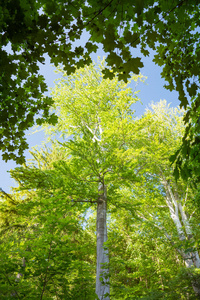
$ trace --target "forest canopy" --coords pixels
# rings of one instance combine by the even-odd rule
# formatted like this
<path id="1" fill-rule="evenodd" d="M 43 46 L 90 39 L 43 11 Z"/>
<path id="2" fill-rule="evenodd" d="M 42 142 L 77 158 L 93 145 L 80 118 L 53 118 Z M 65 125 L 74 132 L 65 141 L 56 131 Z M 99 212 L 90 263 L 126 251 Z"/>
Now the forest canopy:
<path id="1" fill-rule="evenodd" d="M 32 159 L 23 166 L 13 169 L 11 174 L 18 184 L 9 195 L 1 192 L 0 211 L 0 249 L 1 253 L 0 264 L 0 299 L 71 299 L 75 300 L 116 299 L 197 299 L 200 295 L 199 214 L 194 204 L 196 193 L 183 179 L 175 180 L 169 158 L 180 146 L 184 132 L 183 109 L 170 107 L 166 100 L 152 104 L 140 118 L 134 116 L 134 105 L 139 100 L 137 90 L 131 89 L 129 85 L 115 76 L 112 80 L 103 78 L 103 65 L 95 66 L 94 64 L 78 70 L 70 76 L 62 69 L 62 77 L 53 91 L 53 107 L 58 117 L 58 122 L 53 126 L 46 125 L 48 143 L 37 149 L 32 149 Z M 133 83 L 144 79 L 139 75 L 133 75 Z"/>
<path id="2" fill-rule="evenodd" d="M 19 163 L 24 162 L 24 150 L 28 147 L 25 136 L 25 131 L 35 123 L 40 124 L 47 121 L 55 125 L 57 119 L 55 115 L 48 112 L 52 102 L 52 98 L 43 95 L 47 88 L 44 77 L 40 74 L 39 65 L 45 61 L 45 55 L 49 55 L 51 63 L 57 66 L 61 63 L 68 75 L 72 73 L 78 68 L 91 64 L 90 54 L 97 51 L 98 47 L 102 45 L 106 56 L 107 67 L 103 71 L 104 77 L 112 79 L 115 73 L 126 82 L 130 77 L 131 72 L 138 74 L 140 69 L 143 65 L 142 60 L 142 55 L 148 56 L 151 48 L 154 52 L 154 62 L 163 68 L 161 75 L 167 83 L 165 87 L 170 90 L 176 90 L 179 94 L 180 105 L 189 111 L 185 116 L 185 122 L 188 123 L 182 149 L 177 164 L 178 174 L 183 161 L 182 156 L 186 159 L 196 156 L 198 145 L 195 139 L 199 131 L 198 123 L 200 102 L 199 97 L 200 52 L 199 13 L 199 0 L 161 0 L 157 1 L 149 0 L 137 0 L 133 3 L 129 0 L 118 0 L 102 1 L 90 0 L 86 1 L 78 0 L 69 1 L 59 0 L 42 0 L 38 1 L 32 0 L 9 0 L 1 1 L 0 8 L 0 64 L 1 70 L 0 93 L 1 97 L 0 132 L 0 148 L 3 152 L 3 157 L 5 161 L 12 159 Z M 86 31 L 90 34 L 85 44 L 77 46 L 73 43 L 81 39 L 81 35 Z M 138 47 L 142 53 L 140 57 L 135 56 L 134 51 Z M 185 177 L 189 177 L 186 163 L 185 166 Z"/>

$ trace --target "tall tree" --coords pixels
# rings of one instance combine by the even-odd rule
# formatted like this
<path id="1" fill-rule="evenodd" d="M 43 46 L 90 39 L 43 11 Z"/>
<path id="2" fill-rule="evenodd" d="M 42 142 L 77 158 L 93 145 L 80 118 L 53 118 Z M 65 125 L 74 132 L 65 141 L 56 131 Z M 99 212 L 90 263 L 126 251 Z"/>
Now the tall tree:
<path id="1" fill-rule="evenodd" d="M 151 224 L 156 228 L 160 230 L 165 237 L 174 245 L 181 256 L 187 268 L 194 267 L 200 269 L 200 260 L 197 245 L 195 223 L 198 224 L 198 215 L 192 203 L 195 195 L 190 188 L 189 184 L 180 180 L 176 181 L 173 176 L 173 170 L 168 158 L 177 150 L 180 145 L 184 131 L 183 114 L 185 112 L 177 109 L 170 108 L 166 105 L 166 101 L 162 101 L 156 105 L 152 105 L 152 111 L 149 110 L 139 121 L 139 126 L 141 126 L 141 133 L 139 136 L 139 142 L 141 146 L 141 155 L 144 165 L 141 171 L 144 177 L 144 186 L 137 190 L 133 188 L 144 206 L 143 211 L 138 213 L 138 217 Z M 193 287 L 198 296 L 200 295 L 200 283 L 194 282 Z"/>
<path id="2" fill-rule="evenodd" d="M 35 167 L 23 168 L 17 168 L 18 175 L 24 185 L 34 190 L 38 185 L 38 189 L 44 189 L 47 185 L 48 193 L 48 198 L 51 189 L 55 187 L 59 189 L 56 193 L 63 194 L 62 197 L 72 205 L 78 205 L 87 206 L 96 205 L 97 217 L 96 227 L 97 245 L 96 288 L 96 293 L 99 299 L 109 299 L 110 290 L 109 285 L 109 263 L 108 250 L 105 244 L 107 240 L 107 210 L 109 206 L 115 199 L 115 189 L 130 180 L 136 180 L 136 175 L 134 169 L 135 161 L 127 159 L 127 154 L 130 150 L 128 146 L 129 142 L 127 138 L 133 129 L 133 110 L 132 106 L 138 99 L 136 91 L 133 91 L 124 81 L 119 82 L 117 76 L 111 80 L 103 78 L 102 70 L 104 66 L 104 63 L 97 65 L 92 65 L 86 68 L 77 70 L 74 75 L 67 76 L 66 72 L 62 72 L 63 77 L 59 82 L 53 92 L 54 106 L 53 106 L 58 116 L 58 122 L 56 126 L 47 129 L 51 139 L 57 152 L 63 154 L 53 163 L 53 174 L 47 170 L 43 171 Z M 135 75 L 131 78 L 135 81 L 142 80 L 142 76 Z M 53 134 L 55 134 L 58 142 L 54 140 Z M 29 179 L 29 175 L 33 176 L 34 180 Z M 51 198 L 55 198 L 53 190 Z M 51 177 L 54 173 L 54 179 Z"/>
<path id="3" fill-rule="evenodd" d="M 171 108 L 167 105 L 165 100 L 156 105 L 152 105 L 152 110 L 148 110 L 140 119 L 134 122 L 134 131 L 127 137 L 132 143 L 132 147 L 138 149 L 134 153 L 128 152 L 129 159 L 136 159 L 138 163 L 136 171 L 141 175 L 139 182 L 124 186 L 121 184 L 119 189 L 115 191 L 117 200 L 111 211 L 112 216 L 109 231 L 109 245 L 111 261 L 111 295 L 117 299 L 132 297 L 147 299 L 186 299 L 196 299 L 199 295 L 199 257 L 198 248 L 199 232 L 198 227 L 199 217 L 194 205 L 193 200 L 195 195 L 187 184 L 180 180 L 176 182 L 173 176 L 173 169 L 169 161 L 169 157 L 180 145 L 184 130 L 183 111 Z"/>
<path id="4" fill-rule="evenodd" d="M 108 257 L 108 253 L 104 245 L 107 240 L 107 230 L 106 221 L 107 207 L 113 198 L 112 191 L 122 180 L 126 181 L 128 173 L 134 181 L 135 176 L 134 171 L 131 166 L 135 163 L 126 159 L 126 152 L 129 151 L 127 136 L 133 125 L 133 114 L 132 105 L 138 100 L 137 93 L 132 91 L 124 82 L 118 82 L 117 76 L 113 80 L 103 79 L 102 68 L 104 67 L 103 63 L 97 66 L 93 65 L 83 69 L 77 70 L 74 75 L 67 77 L 64 71 L 62 79 L 53 91 L 54 109 L 58 111 L 58 124 L 49 131 L 52 132 L 60 133 L 65 140 L 62 144 L 67 150 L 69 160 L 63 163 L 63 167 L 65 171 L 77 184 L 75 184 L 71 196 L 73 201 L 97 203 L 97 226 L 96 230 L 97 238 L 97 258 L 96 291 L 99 299 L 109 299 Z M 137 81 L 143 78 L 140 76 L 133 76 L 133 80 Z"/>
<path id="5" fill-rule="evenodd" d="M 140 45 L 142 55 L 149 55 L 149 48 L 155 50 L 154 62 L 163 67 L 162 76 L 169 84 L 165 88 L 178 90 L 181 106 L 187 107 L 192 100 L 191 112 L 199 111 L 200 104 L 198 91 L 199 85 L 199 45 L 200 41 L 199 24 L 199 0 L 184 0 L 134 1 L 115 0 L 107 1 L 93 0 L 83 1 L 43 0 L 38 2 L 33 0 L 17 1 L 10 0 L 2 2 L 0 6 L 1 60 L 1 102 L 1 149 L 4 153 L 4 160 L 15 159 L 18 163 L 23 161 L 23 151 L 27 146 L 24 136 L 24 130 L 32 126 L 39 111 L 43 112 L 42 118 L 38 118 L 38 123 L 42 123 L 45 119 L 55 123 L 55 116 L 49 116 L 48 110 L 51 104 L 51 99 L 47 97 L 42 98 L 42 94 L 46 89 L 44 79 L 39 73 L 38 63 L 43 63 L 45 54 L 49 55 L 52 63 L 56 65 L 62 63 L 67 73 L 74 72 L 76 67 L 83 67 L 91 62 L 90 54 L 96 51 L 99 44 L 103 44 L 103 48 L 107 55 L 107 66 L 104 71 L 105 77 L 113 78 L 115 72 L 118 72 L 119 79 L 127 80 L 132 72 L 138 74 L 143 64 L 140 57 L 135 57 L 133 49 Z M 85 29 L 90 34 L 85 45 L 74 47 L 74 42 L 79 40 Z M 10 52 L 5 47 L 9 45 L 12 47 Z M 184 119 L 189 122 L 189 113 Z M 114 73 L 108 68 L 111 67 Z M 18 149 L 19 153 L 14 152 Z"/>

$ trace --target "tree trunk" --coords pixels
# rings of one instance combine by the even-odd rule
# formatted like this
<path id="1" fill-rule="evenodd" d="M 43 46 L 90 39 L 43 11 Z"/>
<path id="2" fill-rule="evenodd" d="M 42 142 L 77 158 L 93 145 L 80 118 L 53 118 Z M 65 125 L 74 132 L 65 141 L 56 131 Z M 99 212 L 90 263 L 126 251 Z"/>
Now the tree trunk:
<path id="1" fill-rule="evenodd" d="M 108 265 L 109 261 L 108 250 L 104 248 L 104 244 L 107 240 L 107 227 L 106 222 L 107 206 L 107 202 L 106 187 L 103 183 L 99 183 L 99 187 L 98 189 L 99 193 L 99 197 L 97 205 L 97 224 L 96 228 L 97 240 L 97 258 L 96 281 L 96 293 L 98 297 L 99 300 L 108 300 L 110 299 L 109 295 L 110 291 L 109 284 L 109 272 Z"/>
<path id="2" fill-rule="evenodd" d="M 188 240 L 193 239 L 192 229 L 191 228 L 187 217 L 182 206 L 181 201 L 178 195 L 179 194 L 173 194 L 173 192 L 170 186 L 170 185 L 164 177 L 163 176 L 162 181 L 162 182 L 164 186 L 166 194 L 166 202 L 169 208 L 170 214 L 173 221 L 176 227 L 179 236 L 179 240 L 183 241 L 187 239 Z M 194 251 L 190 251 L 186 253 L 184 250 L 179 250 L 179 252 L 184 260 L 185 266 L 188 268 L 197 267 L 195 268 L 200 268 L 200 260 L 199 256 L 198 251 L 194 249 Z M 200 299 L 200 283 L 198 282 L 194 282 L 192 279 L 192 286 L 194 291 L 199 299 Z"/>

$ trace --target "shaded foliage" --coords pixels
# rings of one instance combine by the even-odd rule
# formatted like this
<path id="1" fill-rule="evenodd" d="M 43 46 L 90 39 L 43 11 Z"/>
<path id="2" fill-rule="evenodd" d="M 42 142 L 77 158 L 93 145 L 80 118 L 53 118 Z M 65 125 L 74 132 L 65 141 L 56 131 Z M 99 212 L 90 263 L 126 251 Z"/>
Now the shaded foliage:
<path id="1" fill-rule="evenodd" d="M 52 63 L 56 66 L 62 63 L 67 74 L 74 72 L 76 68 L 82 67 L 91 63 L 90 54 L 96 51 L 101 43 L 106 54 L 107 67 L 103 70 L 105 78 L 113 78 L 114 73 L 118 72 L 118 78 L 127 81 L 132 71 L 137 75 L 143 64 L 140 57 L 135 57 L 134 50 L 138 46 L 144 56 L 149 56 L 149 49 L 155 50 L 154 62 L 163 68 L 161 75 L 167 82 L 166 88 L 170 90 L 177 90 L 179 94 L 180 105 L 187 108 L 191 100 L 192 104 L 184 120 L 188 123 L 190 115 L 198 110 L 200 105 L 199 96 L 199 59 L 200 55 L 199 48 L 200 37 L 199 30 L 199 0 L 181 0 L 137 1 L 123 0 L 98 1 L 94 0 L 82 1 L 45 0 L 39 1 L 30 0 L 20 1 L 9 0 L 1 2 L 0 8 L 1 80 L 0 85 L 1 105 L 0 144 L 4 160 L 13 159 L 20 163 L 24 161 L 23 151 L 28 147 L 24 136 L 25 130 L 32 126 L 35 121 L 39 124 L 45 121 L 56 123 L 56 117 L 48 113 L 52 100 L 48 97 L 41 97 L 47 89 L 44 79 L 39 73 L 39 63 L 44 63 L 44 55 L 48 54 Z M 79 41 L 85 30 L 90 34 L 85 45 L 77 46 L 74 42 Z M 191 139 L 188 147 L 193 148 L 193 139 Z M 38 112 L 42 112 L 42 117 L 38 117 Z M 186 139 L 183 147 L 187 146 Z M 8 51 L 8 46 L 12 48 Z"/>

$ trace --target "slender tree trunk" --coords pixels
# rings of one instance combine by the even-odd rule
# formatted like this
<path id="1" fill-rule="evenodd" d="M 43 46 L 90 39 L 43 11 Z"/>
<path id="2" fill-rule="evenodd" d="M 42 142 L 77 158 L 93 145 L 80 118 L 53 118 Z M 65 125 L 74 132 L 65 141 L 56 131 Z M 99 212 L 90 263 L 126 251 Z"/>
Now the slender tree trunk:
<path id="1" fill-rule="evenodd" d="M 97 258 L 96 281 L 96 293 L 99 299 L 102 300 L 108 300 L 110 299 L 109 295 L 110 291 L 109 284 L 109 272 L 108 265 L 109 261 L 108 250 L 104 248 L 104 244 L 107 240 L 107 227 L 106 222 L 107 206 L 107 202 L 106 187 L 103 183 L 99 183 L 99 197 L 97 205 L 97 225 L 96 229 L 97 239 Z"/>
<path id="2" fill-rule="evenodd" d="M 166 202 L 169 208 L 170 214 L 173 221 L 176 227 L 179 236 L 179 240 L 183 241 L 187 238 L 188 240 L 193 239 L 192 229 L 191 228 L 187 217 L 182 206 L 181 201 L 177 193 L 173 193 L 171 188 L 170 185 L 165 178 L 162 178 L 162 182 L 164 186 L 166 194 Z M 193 267 L 200 268 L 200 258 L 197 250 L 194 249 L 194 251 L 185 252 L 184 250 L 180 250 L 179 252 L 184 260 L 186 268 L 191 268 Z M 192 282 L 192 286 L 198 298 L 200 298 L 200 286 L 199 282 Z"/>

